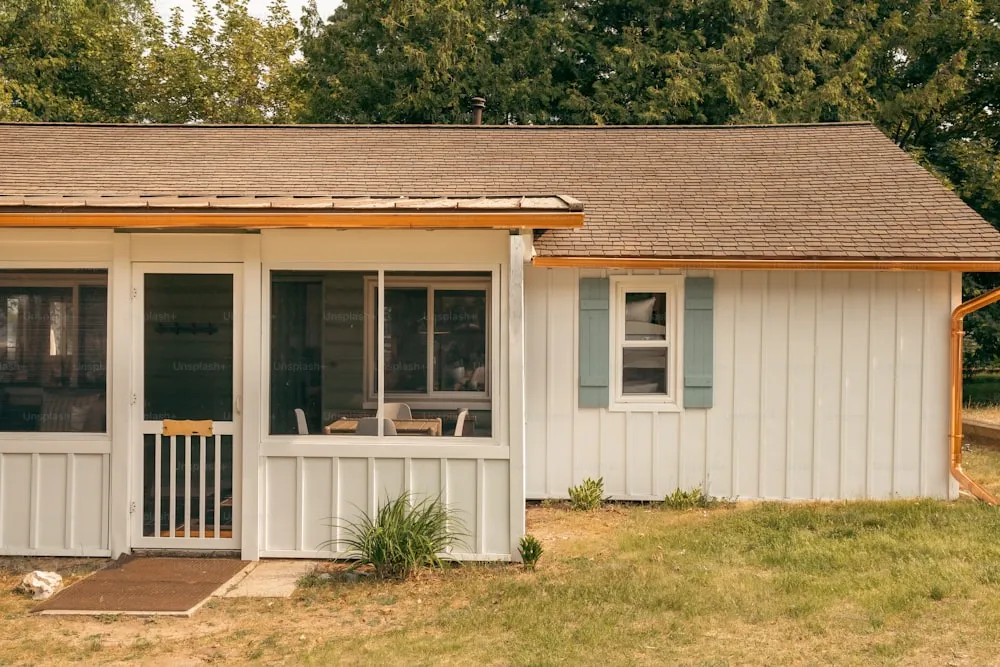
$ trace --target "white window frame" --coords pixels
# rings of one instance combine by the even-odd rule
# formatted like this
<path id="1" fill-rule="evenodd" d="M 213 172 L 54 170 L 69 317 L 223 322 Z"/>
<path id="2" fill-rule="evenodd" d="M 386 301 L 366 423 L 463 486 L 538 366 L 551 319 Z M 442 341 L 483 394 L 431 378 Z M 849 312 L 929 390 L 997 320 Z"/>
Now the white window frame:
<path id="1" fill-rule="evenodd" d="M 452 276 L 429 273 L 425 276 L 391 276 L 388 271 L 384 281 L 384 289 L 401 287 L 426 288 L 428 293 L 427 367 L 427 391 L 422 393 L 414 392 L 384 392 L 385 402 L 402 402 L 421 409 L 453 409 L 457 407 L 469 407 L 473 409 L 480 405 L 486 410 L 490 403 L 492 378 L 494 370 L 491 366 L 493 359 L 492 331 L 493 325 L 491 277 Z M 444 291 L 461 290 L 485 290 L 486 298 L 486 382 L 484 391 L 434 391 L 434 293 L 438 290 Z M 364 335 L 364 365 L 365 409 L 373 409 L 379 404 L 372 371 L 376 365 L 375 350 L 368 342 L 375 338 L 372 325 L 366 317 Z M 374 312 L 378 288 L 377 276 L 365 276 L 365 312 Z"/>
<path id="2" fill-rule="evenodd" d="M 610 350 L 611 398 L 609 410 L 614 411 L 655 412 L 677 412 L 682 409 L 681 392 L 683 373 L 682 363 L 683 301 L 684 276 L 678 275 L 661 275 L 657 276 L 612 276 L 610 280 L 611 296 L 609 305 L 610 329 Z M 623 394 L 623 349 L 628 348 L 648 348 L 657 349 L 667 347 L 667 394 Z M 665 346 L 663 341 L 625 341 L 625 295 L 632 292 L 655 293 L 666 293 L 667 340 Z"/>

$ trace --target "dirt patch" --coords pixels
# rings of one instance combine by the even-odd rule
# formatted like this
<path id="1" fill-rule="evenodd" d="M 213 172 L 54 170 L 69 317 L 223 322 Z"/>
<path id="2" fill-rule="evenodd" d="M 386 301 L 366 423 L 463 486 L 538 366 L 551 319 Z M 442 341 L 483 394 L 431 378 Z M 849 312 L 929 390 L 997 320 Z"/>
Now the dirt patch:
<path id="1" fill-rule="evenodd" d="M 46 557 L 33 557 L 0 557 L 0 575 L 22 575 L 37 570 L 56 572 L 65 578 L 84 575 L 107 567 L 113 561 L 105 558 Z"/>

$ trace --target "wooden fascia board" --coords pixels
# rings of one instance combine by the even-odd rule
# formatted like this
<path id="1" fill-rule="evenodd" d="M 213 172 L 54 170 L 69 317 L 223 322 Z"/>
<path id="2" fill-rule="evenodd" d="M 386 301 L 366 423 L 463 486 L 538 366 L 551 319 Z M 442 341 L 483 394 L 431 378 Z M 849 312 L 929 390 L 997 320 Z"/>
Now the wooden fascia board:
<path id="1" fill-rule="evenodd" d="M 104 212 L 72 211 L 46 212 L 0 212 L 0 227 L 53 228 L 71 228 L 160 229 L 169 228 L 245 229 L 294 228 L 341 228 L 502 229 L 545 229 L 583 227 L 584 213 L 575 211 L 392 211 L 365 212 L 351 211 L 299 212 L 277 211 L 230 212 L 158 212 L 154 211 Z"/>
<path id="2" fill-rule="evenodd" d="M 955 272 L 1000 272 L 1000 260 L 850 260 L 782 259 L 769 260 L 755 259 L 699 258 L 691 259 L 603 257 L 535 256 L 532 261 L 535 266 L 553 268 L 629 269 L 705 269 L 738 270 L 853 271 L 932 271 Z"/>

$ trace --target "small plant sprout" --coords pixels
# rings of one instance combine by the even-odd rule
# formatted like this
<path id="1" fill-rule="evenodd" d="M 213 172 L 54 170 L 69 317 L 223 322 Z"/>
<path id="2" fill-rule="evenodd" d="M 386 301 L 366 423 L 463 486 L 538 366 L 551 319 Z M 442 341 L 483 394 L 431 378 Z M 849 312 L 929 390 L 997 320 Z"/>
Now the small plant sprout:
<path id="1" fill-rule="evenodd" d="M 607 499 L 604 496 L 604 489 L 603 476 L 595 481 L 588 477 L 581 482 L 581 484 L 569 488 L 568 493 L 572 510 L 589 511 L 599 509 Z"/>
<path id="2" fill-rule="evenodd" d="M 679 488 L 666 496 L 663 503 L 665 508 L 679 510 L 714 507 L 719 500 L 707 495 L 700 487 L 696 487 L 689 491 L 685 491 Z"/>
<path id="3" fill-rule="evenodd" d="M 529 569 L 534 570 L 543 552 L 543 548 L 540 541 L 535 537 L 531 535 L 525 535 L 521 537 L 519 545 L 519 553 L 525 567 Z"/>
<path id="4" fill-rule="evenodd" d="M 417 501 L 408 492 L 393 498 L 384 500 L 373 517 L 363 512 L 357 520 L 338 523 L 343 533 L 339 542 L 346 546 L 344 556 L 358 560 L 354 567 L 370 565 L 374 568 L 376 577 L 386 579 L 405 579 L 420 567 L 440 567 L 444 559 L 443 554 L 458 542 L 463 530 L 460 520 L 441 501 L 439 497 L 427 498 Z M 327 541 L 320 545 L 321 550 L 335 547 L 335 541 Z"/>

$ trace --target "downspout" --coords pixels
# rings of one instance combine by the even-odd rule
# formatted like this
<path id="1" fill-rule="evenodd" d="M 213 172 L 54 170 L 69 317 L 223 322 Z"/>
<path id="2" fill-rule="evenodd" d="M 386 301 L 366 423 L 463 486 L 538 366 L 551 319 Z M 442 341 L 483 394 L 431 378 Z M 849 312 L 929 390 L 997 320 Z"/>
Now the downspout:
<path id="1" fill-rule="evenodd" d="M 951 319 L 951 404 L 950 408 L 951 428 L 951 473 L 960 486 L 975 497 L 991 505 L 999 504 L 997 498 L 967 475 L 962 468 L 962 451 L 963 433 L 962 414 L 963 390 L 962 386 L 963 354 L 962 341 L 965 333 L 962 326 L 964 316 L 1000 301 L 1000 287 L 960 304 L 954 309 Z"/>

